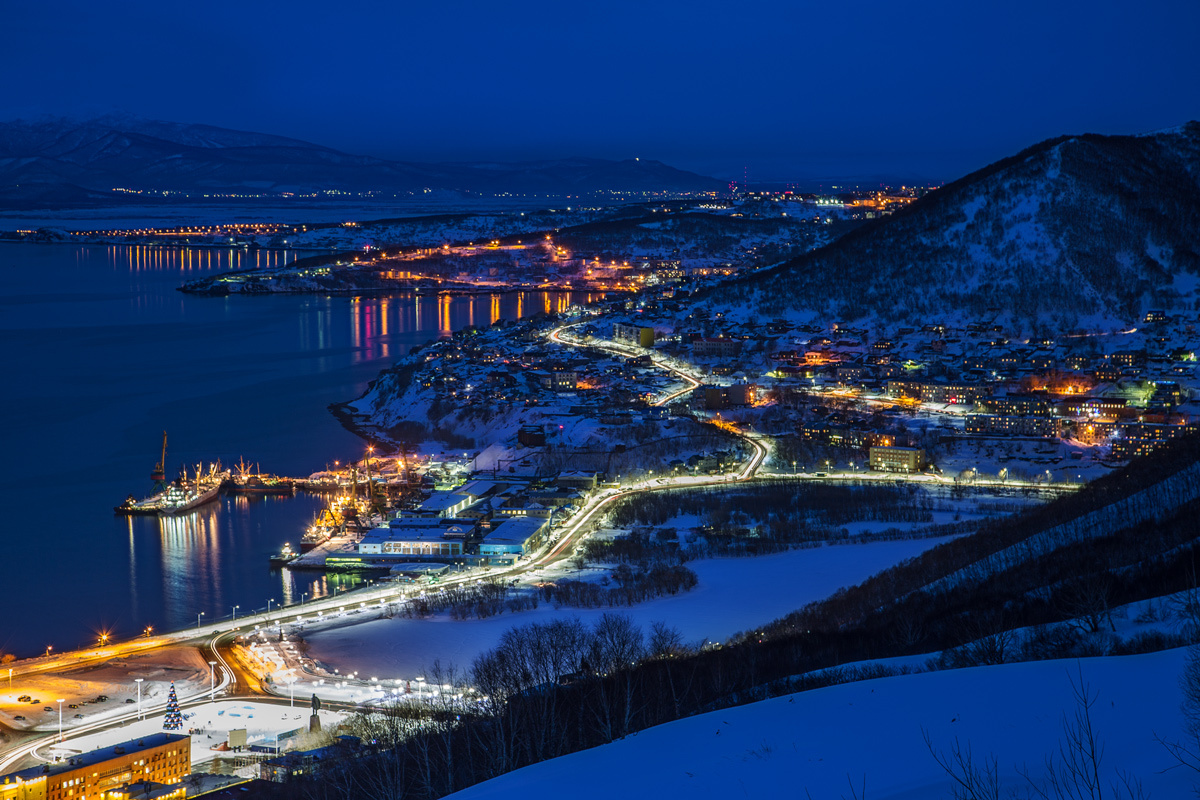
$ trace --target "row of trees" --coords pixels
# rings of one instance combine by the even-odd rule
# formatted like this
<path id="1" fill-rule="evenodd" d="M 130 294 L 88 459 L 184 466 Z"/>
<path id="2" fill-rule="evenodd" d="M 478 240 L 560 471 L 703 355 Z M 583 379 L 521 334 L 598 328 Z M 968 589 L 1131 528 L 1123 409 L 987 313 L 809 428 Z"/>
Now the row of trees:
<path id="1" fill-rule="evenodd" d="M 826 528 L 851 522 L 869 520 L 892 522 L 931 522 L 935 500 L 930 493 L 911 485 L 885 485 L 878 482 L 801 483 L 785 480 L 759 481 L 747 487 L 715 487 L 711 489 L 649 493 L 631 496 L 616 506 L 610 514 L 611 523 L 620 527 L 639 525 L 661 525 L 676 517 L 689 514 L 700 517 L 705 525 L 714 527 L 743 526 L 780 521 L 790 528 Z"/>

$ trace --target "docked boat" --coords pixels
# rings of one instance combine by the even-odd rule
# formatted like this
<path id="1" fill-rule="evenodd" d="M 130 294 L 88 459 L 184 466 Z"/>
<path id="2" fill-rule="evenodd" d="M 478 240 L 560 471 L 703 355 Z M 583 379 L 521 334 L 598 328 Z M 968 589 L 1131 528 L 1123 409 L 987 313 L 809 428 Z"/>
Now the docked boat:
<path id="1" fill-rule="evenodd" d="M 235 494 L 292 496 L 295 492 L 295 483 L 290 479 L 262 473 L 256 469 L 252 471 L 249 465 L 240 460 L 237 469 L 231 476 L 226 487 Z"/>
<path id="2" fill-rule="evenodd" d="M 270 556 L 270 563 L 272 567 L 282 567 L 288 565 L 300 555 L 294 551 L 289 543 L 285 543 L 280 553 Z"/>
<path id="3" fill-rule="evenodd" d="M 214 500 L 219 496 L 222 486 L 229 478 L 229 472 L 212 465 L 206 472 L 198 464 L 194 478 L 189 480 L 186 474 L 159 492 L 142 500 L 136 500 L 131 494 L 122 505 L 113 508 L 116 514 L 131 516 L 171 516 L 187 512 Z"/>

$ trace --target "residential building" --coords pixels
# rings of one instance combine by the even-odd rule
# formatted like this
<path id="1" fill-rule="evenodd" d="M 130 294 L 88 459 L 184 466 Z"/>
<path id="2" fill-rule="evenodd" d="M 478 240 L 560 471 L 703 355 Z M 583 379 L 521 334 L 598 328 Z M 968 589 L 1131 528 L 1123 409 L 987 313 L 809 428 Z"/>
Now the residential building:
<path id="1" fill-rule="evenodd" d="M 649 348 L 654 346 L 655 340 L 655 333 L 654 328 L 623 323 L 615 323 L 613 337 L 615 341 Z"/>
<path id="2" fill-rule="evenodd" d="M 1050 417 L 1054 411 L 1054 398 L 1043 392 L 1036 393 L 997 395 L 980 399 L 978 403 L 986 414 L 1006 416 L 1035 416 Z"/>
<path id="3" fill-rule="evenodd" d="M 1053 419 L 1049 417 L 988 414 L 971 414 L 966 416 L 965 429 L 966 434 L 1048 437 L 1054 435 L 1056 427 Z"/>
<path id="4" fill-rule="evenodd" d="M 924 451 L 919 448 L 886 446 L 872 446 L 869 451 L 870 468 L 874 470 L 897 472 L 917 472 L 923 469 L 926 463 Z"/>
<path id="5" fill-rule="evenodd" d="M 1183 436 L 1196 433 L 1200 427 L 1194 424 L 1182 425 L 1147 423 L 1136 423 L 1123 426 L 1117 436 L 1113 439 L 1112 450 L 1113 459 L 1126 460 L 1147 454 L 1171 440 Z"/>
<path id="6" fill-rule="evenodd" d="M 715 356 L 728 358 L 735 357 L 741 352 L 741 341 L 733 339 L 720 337 L 718 338 L 698 338 L 692 344 L 693 355 L 697 357 Z"/>
<path id="7" fill-rule="evenodd" d="M 187 797 L 183 781 L 190 773 L 191 760 L 190 735 L 161 732 L 149 734 L 133 740 L 69 757 L 65 760 L 0 776 L 0 800 L 71 800 L 87 798 L 102 798 L 114 800 L 143 796 L 174 799 Z"/>

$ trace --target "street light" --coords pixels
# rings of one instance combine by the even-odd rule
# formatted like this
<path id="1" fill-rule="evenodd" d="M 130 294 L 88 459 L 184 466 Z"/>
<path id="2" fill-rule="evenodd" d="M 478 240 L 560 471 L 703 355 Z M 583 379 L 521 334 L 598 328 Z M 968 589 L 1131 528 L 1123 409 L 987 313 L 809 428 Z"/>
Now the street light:
<path id="1" fill-rule="evenodd" d="M 215 661 L 208 661 L 210 668 L 210 702 L 215 702 Z"/>
<path id="2" fill-rule="evenodd" d="M 303 605 L 306 601 L 308 594 L 307 592 L 302 592 L 302 600 L 301 605 Z"/>
<path id="3" fill-rule="evenodd" d="M 236 621 L 236 612 L 240 607 L 240 605 L 235 605 L 233 606 L 232 607 L 232 620 Z"/>
<path id="4" fill-rule="evenodd" d="M 142 678 L 136 678 L 135 681 L 137 685 L 137 717 L 139 720 L 142 718 L 141 709 L 141 685 L 144 679 Z"/>
<path id="5" fill-rule="evenodd" d="M 267 601 L 267 614 L 269 615 L 271 609 L 271 605 L 273 601 L 273 598 L 269 598 Z"/>
<path id="6" fill-rule="evenodd" d="M 199 628 L 200 627 L 201 619 L 205 614 L 203 611 L 198 613 L 197 620 L 197 628 Z"/>
<path id="7" fill-rule="evenodd" d="M 60 744 L 63 740 L 63 729 L 62 706 L 64 699 L 59 698 L 61 699 L 57 699 L 59 714 L 59 737 L 58 737 Z"/>

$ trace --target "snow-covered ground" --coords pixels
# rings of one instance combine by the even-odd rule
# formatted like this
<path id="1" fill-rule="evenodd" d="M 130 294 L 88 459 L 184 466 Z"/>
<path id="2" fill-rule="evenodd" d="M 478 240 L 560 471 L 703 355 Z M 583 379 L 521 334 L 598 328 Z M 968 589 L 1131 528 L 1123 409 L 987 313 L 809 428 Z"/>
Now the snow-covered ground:
<path id="1" fill-rule="evenodd" d="M 194 648 L 162 648 L 153 652 L 125 656 L 67 671 L 42 673 L 18 677 L 10 689 L 7 680 L 0 691 L 0 722 L 19 730 L 57 731 L 59 720 L 58 698 L 64 698 L 63 725 L 65 730 L 117 717 L 136 708 L 139 678 L 142 707 L 146 712 L 163 708 L 172 682 L 181 699 L 208 691 L 210 684 L 210 668 Z M 37 703 L 19 701 L 17 697 L 28 695 Z M 97 703 L 100 694 L 109 698 Z"/>
<path id="2" fill-rule="evenodd" d="M 824 800 L 859 796 L 879 800 L 911 800 L 952 797 L 953 784 L 933 759 L 923 740 L 925 731 L 938 751 L 969 746 L 977 763 L 995 756 L 1002 785 L 1001 798 L 1014 789 L 1020 797 L 1028 786 L 1022 770 L 1037 782 L 1045 776 L 1045 757 L 1057 754 L 1063 735 L 1063 719 L 1077 710 L 1071 685 L 1081 677 L 1095 699 L 1090 716 L 1104 749 L 1101 770 L 1105 798 L 1120 769 L 1139 781 L 1152 798 L 1191 797 L 1200 775 L 1179 767 L 1156 737 L 1174 741 L 1183 737 L 1178 678 L 1186 658 L 1184 649 L 1146 655 L 1029 663 L 909 675 L 831 687 L 706 714 L 653 728 L 613 743 L 518 770 L 453 795 L 462 799 L 526 797 L 552 786 L 569 786 L 575 800 L 665 796 L 710 797 L 791 797 Z"/>
<path id="3" fill-rule="evenodd" d="M 227 741 L 231 730 L 246 728 L 248 745 L 275 745 L 277 736 L 302 728 L 307 731 L 310 716 L 309 695 L 297 699 L 294 709 L 290 706 L 241 700 L 204 703 L 182 709 L 184 717 L 183 733 L 192 732 L 192 765 L 200 764 L 221 756 L 223 752 L 211 748 Z M 65 740 L 61 751 L 68 754 L 88 751 L 135 739 L 140 736 L 163 731 L 163 712 L 112 729 Z M 323 732 L 332 731 L 346 717 L 345 713 L 322 709 L 320 715 Z"/>
<path id="4" fill-rule="evenodd" d="M 808 603 L 826 597 L 843 586 L 854 585 L 885 568 L 931 548 L 945 539 L 925 539 L 815 548 L 753 558 L 723 558 L 688 563 L 700 579 L 697 587 L 688 593 L 655 599 L 632 607 L 594 609 L 556 608 L 544 604 L 535 610 L 503 614 L 487 619 L 453 620 L 445 613 L 426 619 L 375 619 L 361 624 L 306 631 L 303 635 L 309 645 L 308 655 L 343 674 L 358 672 L 360 677 L 377 677 L 383 680 L 408 680 L 421 675 L 434 660 L 467 668 L 476 656 L 495 646 L 504 632 L 513 626 L 575 615 L 588 624 L 610 610 L 629 615 L 646 630 L 656 620 L 678 628 L 687 642 L 721 642 L 733 634 L 773 620 Z"/>

